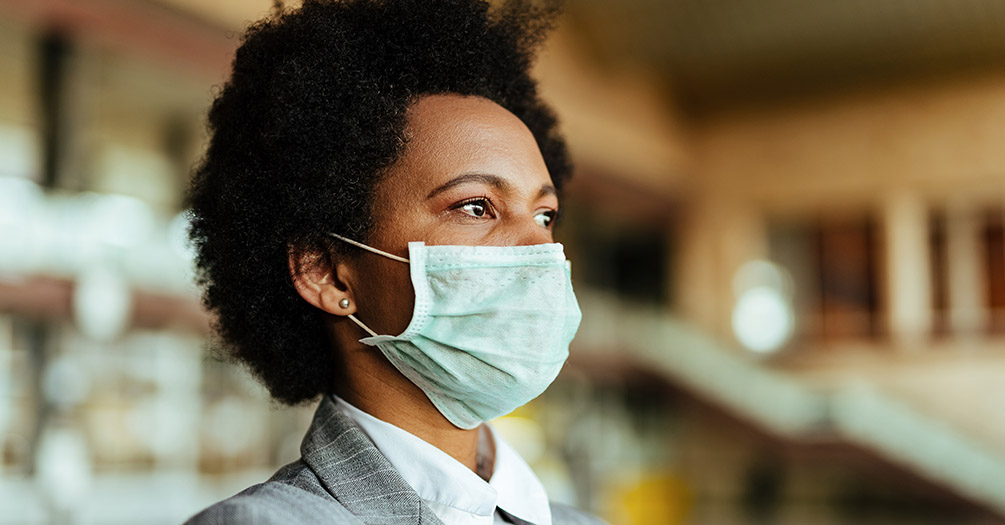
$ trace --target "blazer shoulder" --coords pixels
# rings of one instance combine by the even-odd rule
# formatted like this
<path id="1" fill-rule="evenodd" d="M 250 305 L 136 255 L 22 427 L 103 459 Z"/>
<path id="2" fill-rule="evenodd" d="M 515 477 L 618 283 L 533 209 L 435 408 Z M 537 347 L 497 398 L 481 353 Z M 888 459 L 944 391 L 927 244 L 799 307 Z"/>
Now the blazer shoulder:
<path id="1" fill-rule="evenodd" d="M 280 481 L 270 481 L 251 487 L 232 497 L 215 504 L 202 511 L 188 520 L 185 525 L 214 525 L 247 524 L 257 525 L 300 524 L 331 524 L 362 525 L 361 521 L 350 513 L 347 509 L 332 498 L 326 498 L 297 486 Z"/>
<path id="2" fill-rule="evenodd" d="M 552 523 L 555 525 L 605 525 L 607 523 L 597 517 L 574 508 L 568 505 L 552 502 L 550 505 L 552 516 Z"/>

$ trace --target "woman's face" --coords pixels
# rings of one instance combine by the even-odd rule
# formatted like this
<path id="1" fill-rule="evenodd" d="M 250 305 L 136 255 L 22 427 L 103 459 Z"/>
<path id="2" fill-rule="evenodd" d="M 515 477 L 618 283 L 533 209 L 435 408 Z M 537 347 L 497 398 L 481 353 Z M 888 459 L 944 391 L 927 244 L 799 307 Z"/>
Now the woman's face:
<path id="1" fill-rule="evenodd" d="M 557 195 L 535 139 L 527 127 L 515 115 L 493 102 L 483 98 L 452 95 L 431 95 L 419 99 L 409 110 L 406 132 L 408 141 L 404 154 L 377 186 L 373 210 L 375 227 L 369 245 L 407 258 L 407 242 L 423 241 L 428 245 L 529 245 L 553 242 L 552 225 L 558 209 Z M 397 335 L 404 331 L 411 317 L 414 298 L 407 265 L 363 251 L 352 266 L 354 296 L 359 318 L 380 334 Z"/>

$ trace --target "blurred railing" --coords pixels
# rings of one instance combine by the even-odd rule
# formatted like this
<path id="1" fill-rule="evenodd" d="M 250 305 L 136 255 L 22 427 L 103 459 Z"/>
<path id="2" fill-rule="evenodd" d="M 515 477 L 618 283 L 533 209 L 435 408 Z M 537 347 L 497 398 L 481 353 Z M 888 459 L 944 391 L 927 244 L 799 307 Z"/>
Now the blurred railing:
<path id="1" fill-rule="evenodd" d="M 1005 515 L 1005 456 L 935 417 L 922 412 L 861 382 L 833 390 L 816 389 L 741 354 L 659 309 L 628 304 L 614 296 L 580 288 L 576 291 L 585 317 L 576 340 L 577 352 L 617 352 L 636 364 L 656 373 L 769 432 L 788 439 L 799 440 L 837 439 L 869 450 L 947 489 Z"/>

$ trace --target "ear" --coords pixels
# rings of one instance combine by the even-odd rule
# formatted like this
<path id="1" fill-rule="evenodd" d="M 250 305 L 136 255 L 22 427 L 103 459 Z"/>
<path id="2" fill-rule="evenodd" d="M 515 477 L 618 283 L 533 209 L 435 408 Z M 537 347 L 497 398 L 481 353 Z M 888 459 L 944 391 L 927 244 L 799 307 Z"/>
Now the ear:
<path id="1" fill-rule="evenodd" d="M 319 309 L 333 315 L 344 316 L 355 313 L 356 308 L 351 286 L 352 270 L 346 263 L 336 263 L 324 254 L 294 249 L 291 246 L 288 250 L 288 264 L 292 284 L 302 298 L 309 303 Z M 343 300 L 348 300 L 348 307 L 342 307 Z"/>

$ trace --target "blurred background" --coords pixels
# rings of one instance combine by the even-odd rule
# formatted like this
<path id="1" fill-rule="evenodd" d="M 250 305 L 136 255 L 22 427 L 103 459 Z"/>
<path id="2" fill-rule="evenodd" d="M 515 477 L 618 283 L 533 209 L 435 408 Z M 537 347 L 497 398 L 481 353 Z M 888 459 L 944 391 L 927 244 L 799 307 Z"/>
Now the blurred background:
<path id="1" fill-rule="evenodd" d="M 496 424 L 541 476 L 552 498 L 592 510 L 615 524 L 1005 523 L 1005 3 L 994 0 L 916 1 L 569 0 L 565 18 L 537 64 L 543 94 L 558 111 L 578 167 L 557 237 L 567 245 L 585 318 L 566 369 L 546 395 Z M 266 478 L 280 465 L 294 460 L 314 407 L 278 408 L 242 369 L 213 357 L 185 240 L 184 188 L 205 143 L 204 112 L 224 80 L 242 27 L 270 12 L 269 0 L 0 0 L 0 523 L 178 523 L 201 508 Z"/>

